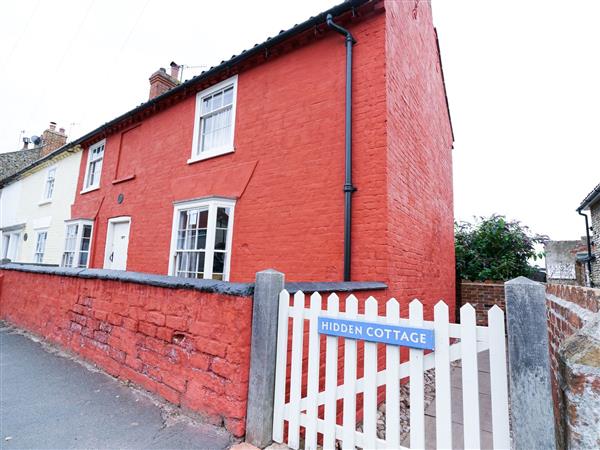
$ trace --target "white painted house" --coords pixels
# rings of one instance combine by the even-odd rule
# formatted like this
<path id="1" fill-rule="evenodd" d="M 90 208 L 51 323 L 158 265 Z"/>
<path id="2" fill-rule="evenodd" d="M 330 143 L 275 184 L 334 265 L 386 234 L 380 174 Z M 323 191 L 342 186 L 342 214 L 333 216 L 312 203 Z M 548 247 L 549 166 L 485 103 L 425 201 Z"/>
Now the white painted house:
<path id="1" fill-rule="evenodd" d="M 2 247 L 0 257 L 16 262 L 52 264 L 60 264 L 65 242 L 65 221 L 70 219 L 72 205 L 75 195 L 79 172 L 81 156 L 81 148 L 66 145 L 37 160 L 2 182 L 0 193 L 0 226 Z"/>

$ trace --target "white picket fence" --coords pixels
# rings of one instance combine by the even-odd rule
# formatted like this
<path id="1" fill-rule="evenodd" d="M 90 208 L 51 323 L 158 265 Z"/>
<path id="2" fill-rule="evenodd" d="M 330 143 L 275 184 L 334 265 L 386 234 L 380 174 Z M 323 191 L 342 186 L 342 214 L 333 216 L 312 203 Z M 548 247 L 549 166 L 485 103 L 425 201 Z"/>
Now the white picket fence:
<path id="1" fill-rule="evenodd" d="M 371 297 L 365 301 L 365 314 L 358 314 L 358 299 L 352 295 L 347 298 L 344 312 L 340 311 L 338 297 L 334 293 L 328 297 L 326 310 L 322 310 L 322 299 L 319 293 L 311 294 L 309 308 L 305 308 L 305 296 L 301 291 L 295 294 L 291 306 L 289 293 L 285 290 L 280 293 L 274 409 L 273 441 L 284 443 L 284 421 L 288 423 L 286 444 L 293 449 L 300 448 L 300 428 L 304 427 L 304 448 L 311 450 L 317 448 L 318 434 L 322 435 L 323 449 L 334 449 L 338 439 L 344 449 L 365 448 L 402 449 L 400 438 L 400 380 L 410 377 L 410 449 L 425 448 L 424 391 L 424 371 L 435 367 L 436 448 L 452 448 L 451 362 L 462 358 L 462 388 L 464 449 L 480 449 L 480 427 L 478 373 L 478 352 L 489 350 L 492 412 L 493 446 L 498 449 L 509 449 L 508 395 L 504 322 L 504 312 L 495 305 L 488 313 L 488 327 L 477 326 L 475 310 L 470 304 L 460 309 L 461 324 L 449 323 L 448 306 L 441 301 L 434 306 L 434 321 L 423 321 L 423 305 L 416 299 L 409 304 L 409 318 L 401 318 L 399 304 L 394 298 L 386 302 L 386 317 L 379 316 L 377 300 Z M 344 338 L 343 385 L 338 383 L 338 336 L 325 336 L 325 383 L 323 392 L 319 390 L 320 368 L 320 337 L 316 323 L 319 316 L 422 328 L 435 330 L 435 351 L 431 352 L 410 348 L 408 361 L 400 363 L 400 347 L 386 344 L 384 370 L 377 371 L 377 345 L 385 345 L 364 341 L 364 376 L 357 379 L 357 340 Z M 377 438 L 377 388 L 385 384 L 386 418 L 386 439 Z M 306 395 L 302 396 L 302 371 L 304 330 L 308 325 L 308 373 Z M 289 401 L 285 401 L 288 358 L 288 329 L 291 318 L 291 361 Z M 363 392 L 363 431 L 357 431 L 356 395 Z M 343 425 L 336 424 L 338 399 L 343 399 Z M 324 404 L 324 415 L 319 416 L 319 406 Z"/>

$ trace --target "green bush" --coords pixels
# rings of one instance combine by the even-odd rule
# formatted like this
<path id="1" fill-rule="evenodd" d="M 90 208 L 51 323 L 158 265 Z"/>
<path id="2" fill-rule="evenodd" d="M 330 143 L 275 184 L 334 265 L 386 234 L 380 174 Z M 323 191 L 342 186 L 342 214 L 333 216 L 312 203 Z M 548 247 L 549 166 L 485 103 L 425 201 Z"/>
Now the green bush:
<path id="1" fill-rule="evenodd" d="M 493 215 L 489 217 L 481 217 L 473 223 L 465 222 L 455 222 L 455 238 L 456 268 L 459 278 L 475 281 L 492 280 L 506 280 L 521 276 L 526 276 L 530 277 L 535 270 L 529 263 L 530 259 L 536 260 L 544 255 L 535 251 L 534 244 L 543 242 L 548 237 L 540 235 L 532 235 L 529 228 L 516 221 L 507 221 L 503 215 Z"/>

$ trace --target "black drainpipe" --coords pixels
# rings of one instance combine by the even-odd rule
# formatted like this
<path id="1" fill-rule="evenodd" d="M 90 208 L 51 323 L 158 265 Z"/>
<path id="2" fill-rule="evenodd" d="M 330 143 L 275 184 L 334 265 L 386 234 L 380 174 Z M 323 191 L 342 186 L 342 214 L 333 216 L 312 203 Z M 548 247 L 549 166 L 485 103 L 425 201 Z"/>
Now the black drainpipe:
<path id="1" fill-rule="evenodd" d="M 590 230 L 588 220 L 588 216 L 579 209 L 577 209 L 578 214 L 585 218 L 586 237 L 587 243 L 587 251 L 588 255 L 587 260 L 587 265 L 590 283 L 590 287 L 594 287 L 594 284 L 592 280 L 592 273 L 591 262 L 593 258 L 591 248 L 591 243 L 589 231 Z"/>
<path id="2" fill-rule="evenodd" d="M 326 18 L 327 25 L 339 33 L 345 36 L 346 50 L 346 100 L 345 123 L 345 181 L 343 189 L 345 194 L 344 221 L 344 281 L 351 281 L 351 205 L 352 193 L 357 190 L 352 183 L 352 47 L 356 42 L 350 31 L 334 23 L 332 15 L 328 14 Z"/>

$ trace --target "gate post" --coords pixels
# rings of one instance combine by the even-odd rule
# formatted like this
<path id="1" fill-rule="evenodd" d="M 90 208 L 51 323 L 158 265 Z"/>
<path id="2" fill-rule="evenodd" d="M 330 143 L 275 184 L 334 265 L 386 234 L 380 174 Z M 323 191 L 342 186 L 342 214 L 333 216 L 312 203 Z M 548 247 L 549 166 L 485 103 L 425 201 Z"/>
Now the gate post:
<path id="1" fill-rule="evenodd" d="M 542 284 L 523 277 L 519 277 L 505 283 L 505 296 L 507 317 L 510 387 L 510 408 L 513 436 L 513 449 L 556 449 L 555 426 L 553 412 L 553 402 L 551 392 L 548 338 L 545 293 L 545 288 Z"/>
<path id="2" fill-rule="evenodd" d="M 246 442 L 263 449 L 272 442 L 273 410 L 276 359 L 279 294 L 284 287 L 284 274 L 271 269 L 257 272 L 253 300 L 252 329 L 250 360 L 250 369 L 246 424 Z"/>

